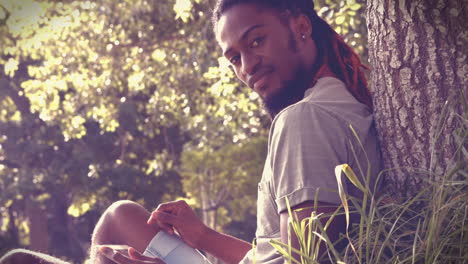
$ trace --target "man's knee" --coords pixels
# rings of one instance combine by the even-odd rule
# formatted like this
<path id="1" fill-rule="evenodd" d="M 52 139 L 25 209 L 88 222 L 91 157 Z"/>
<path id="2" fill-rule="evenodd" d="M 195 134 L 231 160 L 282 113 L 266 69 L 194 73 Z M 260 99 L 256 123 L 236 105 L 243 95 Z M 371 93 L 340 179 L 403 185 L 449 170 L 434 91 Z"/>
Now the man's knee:
<path id="1" fill-rule="evenodd" d="M 0 258 L 0 264 L 6 264 L 25 263 L 32 263 L 33 260 L 35 260 L 31 255 L 27 254 L 22 250 L 21 249 L 18 249 L 10 251 L 7 254 Z"/>
<path id="2" fill-rule="evenodd" d="M 123 200 L 112 203 L 112 205 L 107 208 L 102 217 L 106 221 L 110 221 L 114 223 L 114 224 L 123 223 L 133 219 L 139 217 L 139 218 L 148 216 L 149 218 L 149 213 L 144 207 L 137 203 L 129 200 Z"/>
<path id="3" fill-rule="evenodd" d="M 150 213 L 142 206 L 135 202 L 128 200 L 121 200 L 114 203 L 108 207 L 101 217 L 95 229 L 95 235 L 102 232 L 107 233 L 107 232 L 103 230 L 110 230 L 117 231 L 121 228 L 128 228 L 128 223 L 141 222 L 145 221 L 144 218 L 149 218 Z"/>
<path id="4" fill-rule="evenodd" d="M 61 260 L 52 256 L 41 253 L 23 249 L 16 249 L 9 252 L 4 256 L 0 258 L 0 264 L 34 264 L 38 263 L 51 264 L 69 264 L 69 263 Z"/>
<path id="5" fill-rule="evenodd" d="M 107 244 L 118 244 L 129 245 L 140 251 L 144 251 L 148 244 L 157 232 L 159 232 L 159 228 L 154 225 L 148 225 L 147 222 L 150 216 L 150 212 L 148 211 L 141 205 L 131 201 L 125 200 L 116 202 L 107 208 L 95 228 L 92 237 L 92 245 L 90 253 L 92 259 L 99 258 L 97 252 L 96 245 Z"/>
<path id="6" fill-rule="evenodd" d="M 135 202 L 128 200 L 122 200 L 120 201 L 114 202 L 113 204 L 108 207 L 104 214 L 107 214 L 113 217 L 126 216 L 130 215 L 136 212 L 139 212 L 146 209 L 139 204 Z"/>

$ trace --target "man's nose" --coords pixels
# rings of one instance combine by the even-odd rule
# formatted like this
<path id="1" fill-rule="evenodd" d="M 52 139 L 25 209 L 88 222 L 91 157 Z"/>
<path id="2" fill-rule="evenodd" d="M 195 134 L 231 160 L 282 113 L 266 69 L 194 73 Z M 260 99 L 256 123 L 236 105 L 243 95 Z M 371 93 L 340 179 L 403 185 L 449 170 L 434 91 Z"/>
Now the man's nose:
<path id="1" fill-rule="evenodd" d="M 247 75 L 254 75 L 260 66 L 261 59 L 258 55 L 250 53 L 247 53 L 242 56 L 242 72 Z"/>

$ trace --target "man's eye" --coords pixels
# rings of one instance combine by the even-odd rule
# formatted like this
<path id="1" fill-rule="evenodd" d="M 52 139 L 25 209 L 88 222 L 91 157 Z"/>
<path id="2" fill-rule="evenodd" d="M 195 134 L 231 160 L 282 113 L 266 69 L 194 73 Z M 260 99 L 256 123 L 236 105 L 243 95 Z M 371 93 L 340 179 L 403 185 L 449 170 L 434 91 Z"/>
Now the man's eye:
<path id="1" fill-rule="evenodd" d="M 239 60 L 239 56 L 234 56 L 229 59 L 231 60 L 229 60 L 232 65 L 236 65 L 236 64 Z"/>
<path id="2" fill-rule="evenodd" d="M 263 39 L 262 37 L 257 37 L 259 38 L 256 38 L 252 41 L 251 46 L 253 48 L 257 47 L 262 43 Z"/>

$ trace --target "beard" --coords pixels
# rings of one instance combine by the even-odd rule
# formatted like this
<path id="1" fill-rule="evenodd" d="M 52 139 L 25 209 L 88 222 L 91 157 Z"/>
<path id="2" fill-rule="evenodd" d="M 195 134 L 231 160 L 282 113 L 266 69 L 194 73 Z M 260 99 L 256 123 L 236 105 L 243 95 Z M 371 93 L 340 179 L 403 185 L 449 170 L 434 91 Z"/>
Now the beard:
<path id="1" fill-rule="evenodd" d="M 272 120 L 273 120 L 275 116 L 285 108 L 289 106 L 298 102 L 304 98 L 305 91 L 310 87 L 312 76 L 306 71 L 305 66 L 301 65 L 296 70 L 295 77 L 294 79 L 283 82 L 279 90 L 275 93 L 263 99 L 262 97 L 263 105 Z"/>
<path id="2" fill-rule="evenodd" d="M 305 91 L 309 88 L 312 83 L 315 73 L 317 72 L 319 63 L 317 62 L 313 65 L 311 70 L 307 70 L 306 66 L 303 64 L 298 65 L 295 71 L 294 78 L 291 80 L 284 81 L 281 85 L 280 89 L 275 93 L 271 95 L 266 98 L 262 98 L 263 105 L 272 120 L 273 120 L 275 116 L 285 108 L 289 106 L 298 102 L 304 98 Z M 289 32 L 289 50 L 294 53 L 297 53 L 299 51 L 297 42 L 294 38 L 293 33 L 290 29 Z"/>

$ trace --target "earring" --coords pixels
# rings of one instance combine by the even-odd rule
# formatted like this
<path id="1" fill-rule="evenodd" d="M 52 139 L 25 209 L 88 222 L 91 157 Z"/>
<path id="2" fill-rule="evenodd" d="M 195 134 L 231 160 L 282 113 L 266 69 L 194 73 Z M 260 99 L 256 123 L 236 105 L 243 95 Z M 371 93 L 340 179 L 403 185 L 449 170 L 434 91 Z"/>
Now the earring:
<path id="1" fill-rule="evenodd" d="M 303 34 L 302 33 L 301 37 L 304 41 L 306 38 L 307 37 Z"/>

